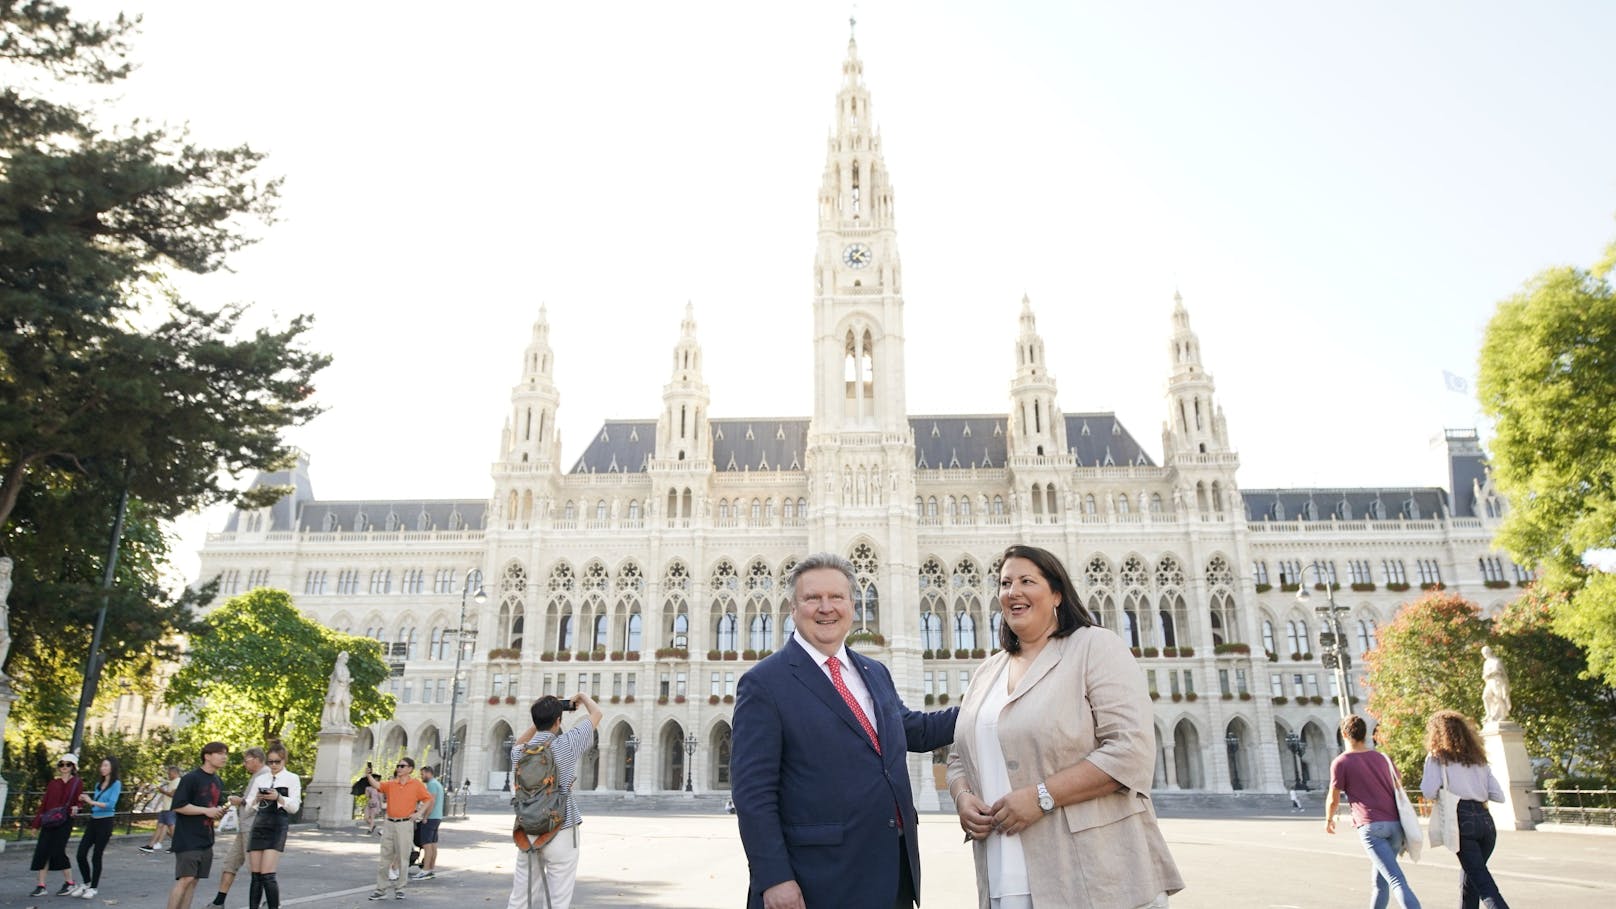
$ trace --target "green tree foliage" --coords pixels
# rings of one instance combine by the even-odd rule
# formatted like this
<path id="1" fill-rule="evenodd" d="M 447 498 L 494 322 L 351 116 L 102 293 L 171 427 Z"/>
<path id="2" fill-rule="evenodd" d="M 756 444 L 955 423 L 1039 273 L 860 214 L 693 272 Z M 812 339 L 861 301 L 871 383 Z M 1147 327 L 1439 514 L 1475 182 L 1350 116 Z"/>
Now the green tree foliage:
<path id="1" fill-rule="evenodd" d="M 1480 648 L 1486 643 L 1488 630 L 1477 605 L 1453 593 L 1433 592 L 1401 607 L 1394 621 L 1379 631 L 1377 647 L 1365 655 L 1368 713 L 1376 719 L 1376 735 L 1380 748 L 1390 756 L 1406 779 L 1417 779 L 1425 755 L 1424 734 L 1426 721 L 1438 709 L 1453 709 L 1473 718 L 1481 715 Z"/>
<path id="2" fill-rule="evenodd" d="M 280 432 L 319 411 L 309 400 L 313 375 L 329 361 L 299 346 L 309 320 L 296 317 L 283 329 L 242 333 L 240 306 L 208 312 L 180 300 L 163 281 L 174 272 L 209 273 L 255 239 L 245 225 L 271 220 L 279 182 L 256 176 L 262 156 L 245 146 L 225 150 L 197 147 L 180 131 L 140 124 L 109 131 L 99 128 L 90 111 L 5 88 L 0 97 L 0 276 L 0 526 L 5 526 L 24 486 L 59 473 L 97 472 L 116 488 L 124 483 L 162 519 L 217 501 L 239 499 L 230 482 L 248 470 L 273 468 L 289 456 Z M 137 22 L 81 23 L 49 0 L 0 0 L 0 85 L 28 84 L 42 75 L 96 85 L 114 83 L 128 73 L 125 40 Z M 157 327 L 138 331 L 135 320 Z"/>
<path id="3" fill-rule="evenodd" d="M 205 617 L 203 628 L 192 638 L 186 660 L 169 685 L 165 700 L 196 719 L 180 731 L 181 742 L 198 747 L 209 740 L 225 741 L 235 750 L 278 737 L 292 750 L 299 771 L 310 772 L 328 683 L 338 652 L 348 651 L 353 705 L 351 722 L 363 726 L 392 716 L 394 697 L 378 689 L 389 673 L 377 641 L 335 632 L 300 615 L 285 591 L 261 588 L 231 599 Z"/>
<path id="4" fill-rule="evenodd" d="M 1581 647 L 1553 631 L 1552 610 L 1564 595 L 1543 593 L 1534 588 L 1508 606 L 1493 622 L 1493 645 L 1510 673 L 1512 710 L 1509 718 L 1522 726 L 1529 754 L 1553 765 L 1547 776 L 1595 778 L 1616 783 L 1616 692 L 1599 680 L 1586 676 L 1587 658 Z"/>
<path id="5" fill-rule="evenodd" d="M 1478 385 L 1481 407 L 1496 423 L 1490 452 L 1496 486 L 1508 497 L 1510 506 L 1497 540 L 1519 563 L 1540 566 L 1539 586 L 1565 595 L 1553 608 L 1555 631 L 1585 648 L 1590 672 L 1616 687 L 1616 576 L 1592 570 L 1582 562 L 1589 549 L 1616 547 L 1616 298 L 1609 279 L 1616 255 L 1613 243 L 1603 261 L 1590 270 L 1568 267 L 1549 268 L 1535 276 L 1519 294 L 1501 302 L 1486 331 L 1480 355 Z"/>
<path id="6" fill-rule="evenodd" d="M 191 611 L 212 597 L 214 585 L 170 592 L 162 575 L 170 552 L 168 541 L 144 502 L 132 501 L 122 540 L 114 587 L 108 595 L 102 589 L 102 572 L 117 498 L 106 487 L 61 475 L 25 490 L 1 539 L 15 562 L 9 605 L 13 646 L 6 667 L 19 698 L 10 715 L 6 736 L 13 743 L 63 739 L 73 720 L 95 619 L 104 597 L 109 611 L 100 651 L 103 664 L 115 673 L 177 656 L 174 635 L 191 629 Z"/>

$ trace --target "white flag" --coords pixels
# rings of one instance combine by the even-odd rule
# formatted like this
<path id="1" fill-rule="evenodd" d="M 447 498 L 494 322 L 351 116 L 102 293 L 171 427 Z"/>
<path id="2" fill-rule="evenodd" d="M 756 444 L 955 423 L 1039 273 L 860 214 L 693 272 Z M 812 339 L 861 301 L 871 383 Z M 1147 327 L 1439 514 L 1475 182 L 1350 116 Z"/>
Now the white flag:
<path id="1" fill-rule="evenodd" d="M 1447 390 L 1462 394 L 1469 393 L 1469 382 L 1463 377 L 1449 371 L 1444 370 L 1442 373 Z"/>

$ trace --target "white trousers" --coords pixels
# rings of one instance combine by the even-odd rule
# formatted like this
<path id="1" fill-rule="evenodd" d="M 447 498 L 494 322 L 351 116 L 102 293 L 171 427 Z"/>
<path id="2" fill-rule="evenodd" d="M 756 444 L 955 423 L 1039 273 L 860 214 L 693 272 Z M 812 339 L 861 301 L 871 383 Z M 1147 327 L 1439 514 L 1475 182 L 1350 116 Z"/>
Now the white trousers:
<path id="1" fill-rule="evenodd" d="M 578 824 L 561 830 L 535 855 L 520 851 L 516 851 L 513 878 L 507 909 L 570 909 L 573 899 L 581 844 Z M 540 880 L 540 868 L 548 883 L 551 904 L 546 907 L 544 887 Z M 535 873 L 530 876 L 530 867 Z"/>
<path id="2" fill-rule="evenodd" d="M 992 898 L 990 902 L 993 909 L 1032 909 L 1032 903 L 1029 895 L 1018 895 L 1000 898 Z M 1152 901 L 1138 909 L 1168 909 L 1168 896 L 1164 891 Z"/>

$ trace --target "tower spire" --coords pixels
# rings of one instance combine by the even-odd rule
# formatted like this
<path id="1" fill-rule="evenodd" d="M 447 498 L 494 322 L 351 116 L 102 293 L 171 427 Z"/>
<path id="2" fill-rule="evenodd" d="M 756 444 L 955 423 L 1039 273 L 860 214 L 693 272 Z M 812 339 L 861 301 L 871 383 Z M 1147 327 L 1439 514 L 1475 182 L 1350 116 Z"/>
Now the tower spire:
<path id="1" fill-rule="evenodd" d="M 1190 319 L 1181 294 L 1175 290 L 1172 316 L 1172 334 L 1169 345 L 1171 370 L 1168 382 L 1169 416 L 1164 428 L 1164 456 L 1171 462 L 1175 453 L 1225 453 L 1230 451 L 1223 412 L 1214 402 L 1215 385 L 1212 376 L 1204 370 L 1198 337 L 1191 327 Z"/>
<path id="2" fill-rule="evenodd" d="M 1036 319 L 1028 295 L 1023 294 L 1019 322 L 1020 329 L 1016 343 L 1016 372 L 1011 384 L 1011 417 L 1009 429 L 1009 453 L 1013 456 L 1043 457 L 1066 453 L 1064 420 L 1056 404 L 1057 389 L 1055 378 L 1048 373 L 1043 340 L 1037 330 Z"/>
<path id="3" fill-rule="evenodd" d="M 674 346 L 671 376 L 663 391 L 664 407 L 658 421 L 656 457 L 673 461 L 704 461 L 710 457 L 710 440 L 707 428 L 707 413 L 710 400 L 709 390 L 703 381 L 701 370 L 702 351 L 696 336 L 697 327 L 692 304 L 687 302 L 681 324 L 680 338 Z"/>

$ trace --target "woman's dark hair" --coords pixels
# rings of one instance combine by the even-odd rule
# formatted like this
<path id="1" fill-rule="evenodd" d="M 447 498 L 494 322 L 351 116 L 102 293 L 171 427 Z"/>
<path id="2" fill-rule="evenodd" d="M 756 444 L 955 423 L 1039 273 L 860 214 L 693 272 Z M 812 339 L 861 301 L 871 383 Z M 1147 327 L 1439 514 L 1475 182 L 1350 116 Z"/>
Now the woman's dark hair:
<path id="1" fill-rule="evenodd" d="M 117 757 L 112 755 L 107 755 L 102 759 L 110 764 L 110 774 L 104 779 L 107 785 L 120 779 L 121 771 L 121 763 Z M 98 780 L 101 779 L 98 772 Z"/>
<path id="2" fill-rule="evenodd" d="M 1058 625 L 1051 637 L 1065 637 L 1080 628 L 1097 625 L 1087 610 L 1078 603 L 1074 586 L 1062 562 L 1053 553 L 1038 547 L 1013 543 L 1001 556 L 1001 565 L 1013 558 L 1021 558 L 1032 562 L 1051 589 L 1060 598 L 1055 610 Z M 1008 622 L 1001 620 L 999 635 L 1001 648 L 1013 654 L 1020 651 L 1021 643 L 1012 631 Z"/>
<path id="3" fill-rule="evenodd" d="M 1465 716 L 1453 710 L 1441 710 L 1432 715 L 1427 725 L 1426 747 L 1428 752 L 1440 762 L 1477 766 L 1484 766 L 1488 763 L 1484 748 L 1478 736 Z"/>

